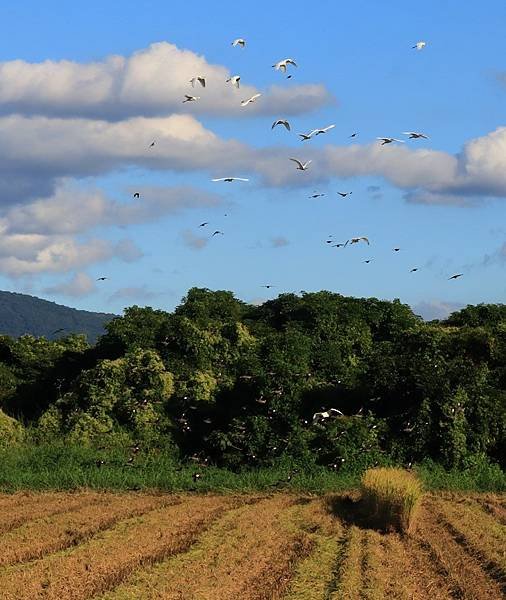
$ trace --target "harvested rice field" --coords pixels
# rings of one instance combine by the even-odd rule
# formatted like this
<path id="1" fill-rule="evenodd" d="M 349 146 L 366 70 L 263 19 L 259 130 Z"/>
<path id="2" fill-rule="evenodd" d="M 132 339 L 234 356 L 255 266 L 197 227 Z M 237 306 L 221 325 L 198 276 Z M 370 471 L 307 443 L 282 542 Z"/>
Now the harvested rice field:
<path id="1" fill-rule="evenodd" d="M 322 497 L 281 493 L 249 495 L 192 495 L 84 492 L 80 493 L 33 493 L 0 495 L 0 599 L 5 600 L 145 600 L 260 600 L 275 599 L 298 600 L 460 599 L 497 600 L 506 597 L 506 496 L 487 494 L 426 494 L 410 536 L 369 528 L 359 515 L 357 498 L 347 494 Z"/>

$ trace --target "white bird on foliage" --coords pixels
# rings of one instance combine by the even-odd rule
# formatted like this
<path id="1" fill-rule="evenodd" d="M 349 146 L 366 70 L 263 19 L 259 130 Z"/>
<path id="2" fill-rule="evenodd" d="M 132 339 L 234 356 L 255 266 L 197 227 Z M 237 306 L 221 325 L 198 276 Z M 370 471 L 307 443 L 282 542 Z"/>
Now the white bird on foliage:
<path id="1" fill-rule="evenodd" d="M 290 126 L 289 122 L 285 119 L 277 119 L 272 125 L 271 129 L 273 129 L 278 125 L 284 125 L 285 128 L 289 131 L 290 131 Z"/>
<path id="2" fill-rule="evenodd" d="M 402 132 L 403 134 L 409 136 L 409 139 L 417 139 L 421 138 L 424 139 L 428 139 L 430 138 L 426 135 L 422 133 L 418 132 Z"/>
<path id="3" fill-rule="evenodd" d="M 290 58 L 286 58 L 286 59 L 281 60 L 273 65 L 271 66 L 276 70 L 280 70 L 284 73 L 285 73 L 288 65 L 292 65 L 296 67 L 297 67 L 297 65 L 294 60 Z"/>
<path id="4" fill-rule="evenodd" d="M 377 137 L 378 140 L 382 141 L 382 143 L 381 145 L 389 144 L 393 142 L 404 143 L 405 143 L 404 140 L 400 140 L 392 137 Z"/>
<path id="5" fill-rule="evenodd" d="M 322 421 L 332 417 L 341 417 L 345 415 L 342 412 L 337 409 L 333 408 L 332 408 L 327 411 L 320 412 L 314 413 L 313 418 L 313 424 L 316 424 Z"/>
<path id="6" fill-rule="evenodd" d="M 246 178 L 234 177 L 224 177 L 222 178 L 216 178 L 212 179 L 213 182 L 217 182 L 221 181 L 226 182 L 240 181 L 247 182 L 250 180 Z"/>
<path id="7" fill-rule="evenodd" d="M 192 87 L 195 87 L 195 84 L 198 82 L 204 89 L 206 86 L 206 81 L 205 77 L 201 76 L 195 76 L 197 77 L 193 77 L 189 82 L 191 83 Z"/>
<path id="8" fill-rule="evenodd" d="M 227 84 L 229 82 L 237 88 L 241 87 L 240 86 L 240 81 L 241 77 L 239 75 L 235 75 L 230 77 L 226 80 Z"/>
<path id="9" fill-rule="evenodd" d="M 194 96 L 186 94 L 185 95 L 185 100 L 183 100 L 183 103 L 189 102 L 193 102 L 198 100 L 201 98 L 198 96 Z"/>
<path id="10" fill-rule="evenodd" d="M 361 241 L 363 241 L 367 243 L 367 245 L 370 245 L 370 243 L 367 237 L 363 236 L 359 237 L 356 237 L 352 238 L 345 243 L 345 248 L 349 243 L 350 245 L 358 243 Z"/>
<path id="11" fill-rule="evenodd" d="M 245 47 L 246 43 L 246 41 L 242 38 L 238 38 L 234 40 L 233 41 L 231 44 L 233 47 L 239 46 L 243 48 Z"/>
<path id="12" fill-rule="evenodd" d="M 416 49 L 419 51 L 426 47 L 426 42 L 424 41 L 419 41 L 411 48 Z"/>
<path id="13" fill-rule="evenodd" d="M 303 163 L 297 159 L 293 158 L 289 158 L 289 159 L 297 164 L 297 170 L 301 170 L 302 171 L 307 170 L 308 167 L 312 160 L 309 160 Z"/>
<path id="14" fill-rule="evenodd" d="M 259 93 L 256 93 L 258 94 L 255 94 L 250 98 L 246 100 L 241 101 L 241 106 L 243 107 L 251 103 L 255 102 L 257 98 L 258 98 L 263 94 Z"/>

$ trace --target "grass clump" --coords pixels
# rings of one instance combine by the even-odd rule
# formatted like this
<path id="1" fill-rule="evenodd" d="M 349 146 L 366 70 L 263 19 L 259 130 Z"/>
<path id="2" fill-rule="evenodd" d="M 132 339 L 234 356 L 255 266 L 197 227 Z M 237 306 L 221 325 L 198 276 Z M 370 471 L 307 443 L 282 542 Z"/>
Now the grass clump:
<path id="1" fill-rule="evenodd" d="M 361 483 L 363 506 L 373 524 L 386 531 L 394 529 L 403 532 L 409 532 L 413 530 L 415 517 L 423 492 L 422 484 L 414 474 L 406 470 L 395 468 L 377 468 L 367 470 L 363 475 Z"/>

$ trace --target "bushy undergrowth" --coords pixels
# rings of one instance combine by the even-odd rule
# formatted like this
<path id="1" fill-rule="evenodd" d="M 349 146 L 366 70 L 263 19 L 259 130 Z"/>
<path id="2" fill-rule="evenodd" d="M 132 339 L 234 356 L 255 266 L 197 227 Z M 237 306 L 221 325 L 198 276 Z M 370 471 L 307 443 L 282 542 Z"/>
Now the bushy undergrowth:
<path id="1" fill-rule="evenodd" d="M 405 532 L 413 530 L 417 511 L 423 493 L 422 484 L 414 473 L 399 468 L 377 468 L 367 470 L 364 474 L 361 481 L 362 498 L 364 507 L 368 514 L 368 518 L 376 525 L 384 530 L 395 529 Z"/>

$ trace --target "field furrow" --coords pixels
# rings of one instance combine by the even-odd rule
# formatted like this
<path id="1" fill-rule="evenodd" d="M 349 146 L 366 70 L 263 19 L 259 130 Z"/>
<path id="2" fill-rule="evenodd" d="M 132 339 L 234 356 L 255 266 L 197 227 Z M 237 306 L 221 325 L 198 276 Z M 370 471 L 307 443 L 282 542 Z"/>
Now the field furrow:
<path id="1" fill-rule="evenodd" d="M 351 600 L 360 600 L 362 596 L 364 557 L 365 531 L 353 525 L 346 532 L 338 557 L 338 564 L 335 575 L 335 579 L 331 584 L 327 594 L 328 600 L 341 600 L 344 598 Z"/>
<path id="2" fill-rule="evenodd" d="M 82 493 L 45 493 L 29 495 L 19 494 L 14 494 L 6 499 L 5 503 L 0 503 L 0 534 L 7 532 L 27 522 L 49 516 L 90 505 L 100 501 L 104 494 L 89 492 Z"/>
<path id="3" fill-rule="evenodd" d="M 277 598 L 287 586 L 299 558 L 308 552 L 310 543 L 309 536 L 299 529 L 287 527 L 284 522 L 293 504 L 293 497 L 280 495 L 261 500 L 257 504 L 244 506 L 231 511 L 205 533 L 197 544 L 186 553 L 174 557 L 149 569 L 138 572 L 129 581 L 103 596 L 101 600 L 155 599 L 234 600 L 257 600 Z"/>
<path id="4" fill-rule="evenodd" d="M 311 553 L 298 564 L 284 600 L 305 600 L 324 599 L 335 577 L 339 550 L 343 542 L 344 528 L 341 521 L 333 514 L 327 500 L 324 499 L 320 501 L 314 500 L 306 507 L 298 511 L 295 520 L 299 528 L 306 530 L 313 540 L 314 545 Z"/>
<path id="5" fill-rule="evenodd" d="M 445 520 L 455 536 L 461 537 L 464 543 L 483 561 L 491 564 L 498 573 L 506 576 L 506 528 L 495 520 L 491 515 L 486 513 L 481 507 L 473 502 L 458 505 L 445 500 L 435 500 L 438 512 Z"/>
<path id="6" fill-rule="evenodd" d="M 37 599 L 54 600 L 84 600 L 112 589 L 118 585 L 140 566 L 147 566 L 188 549 L 211 524 L 214 520 L 242 501 L 233 498 L 198 496 L 185 497 L 183 502 L 170 506 L 153 510 L 141 516 L 123 521 L 111 529 L 101 533 L 79 546 L 43 558 L 33 562 L 0 569 L 0 599 L 5 600 L 33 600 Z"/>
<path id="7" fill-rule="evenodd" d="M 475 500 L 481 507 L 497 521 L 504 526 L 506 525 L 506 507 L 500 503 L 497 499 L 488 497 L 482 498 L 477 497 Z"/>
<path id="8" fill-rule="evenodd" d="M 451 587 L 451 592 L 454 597 L 472 600 L 496 600 L 503 597 L 501 586 L 483 570 L 474 558 L 470 556 L 438 519 L 434 512 L 434 508 L 429 501 L 425 503 L 423 514 L 419 522 L 416 537 L 423 547 L 429 550 L 433 558 L 446 573 L 447 579 Z"/>
<path id="9" fill-rule="evenodd" d="M 81 543 L 95 534 L 111 527 L 119 520 L 133 517 L 166 504 L 169 500 L 159 496 L 134 495 L 130 494 L 104 497 L 82 508 L 78 507 L 70 511 L 31 521 L 5 534 L 0 537 L 0 566 L 32 560 L 43 556 Z"/>

